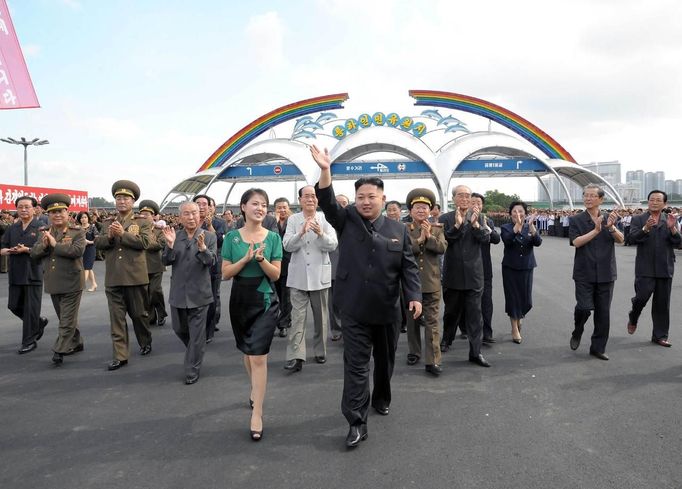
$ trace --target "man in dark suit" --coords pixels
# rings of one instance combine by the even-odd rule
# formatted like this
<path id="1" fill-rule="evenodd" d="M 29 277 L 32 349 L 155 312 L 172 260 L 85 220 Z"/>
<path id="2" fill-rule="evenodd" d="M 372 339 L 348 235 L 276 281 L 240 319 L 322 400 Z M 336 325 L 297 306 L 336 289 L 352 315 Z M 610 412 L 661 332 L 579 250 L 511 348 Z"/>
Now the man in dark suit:
<path id="1" fill-rule="evenodd" d="M 41 205 L 48 213 L 50 226 L 43 229 L 41 236 L 31 250 L 31 259 L 45 261 L 44 272 L 44 288 L 46 293 L 50 294 L 59 323 L 58 335 L 53 348 L 53 362 L 57 367 L 63 363 L 63 356 L 83 351 L 83 341 L 78 328 L 78 314 L 84 284 L 83 255 L 85 248 L 85 232 L 78 226 L 69 225 L 69 217 L 68 208 L 72 200 L 68 195 L 56 193 L 47 195 L 41 199 Z"/>
<path id="2" fill-rule="evenodd" d="M 453 328 L 462 312 L 466 319 L 466 330 L 469 342 L 469 361 L 488 368 L 490 365 L 480 352 L 482 340 L 482 324 L 481 301 L 484 284 L 484 276 L 481 246 L 490 241 L 490 232 L 485 223 L 479 207 L 471 205 L 471 188 L 460 184 L 453 189 L 455 210 L 441 216 L 440 221 L 444 226 L 445 235 L 448 245 L 444 256 L 443 285 L 443 295 L 445 307 L 443 322 L 445 328 Z"/>
<path id="3" fill-rule="evenodd" d="M 221 251 L 224 237 L 226 233 L 225 222 L 221 219 L 215 216 L 215 203 L 214 199 L 204 194 L 194 196 L 193 200 L 197 205 L 199 210 L 201 222 L 200 226 L 201 228 L 214 234 L 217 240 L 217 249 Z M 213 292 L 213 300 L 208 307 L 206 330 L 206 343 L 211 343 L 213 339 L 221 314 L 220 286 L 222 279 L 222 256 L 219 252 L 217 258 L 211 268 L 211 284 Z"/>
<path id="4" fill-rule="evenodd" d="M 629 334 L 634 334 L 640 314 L 653 293 L 653 299 L 651 312 L 653 325 L 651 341 L 661 346 L 671 347 L 668 337 L 670 319 L 669 315 L 671 290 L 675 259 L 674 249 L 679 248 L 682 241 L 675 216 L 662 211 L 667 202 L 667 194 L 660 190 L 652 190 L 648 196 L 648 211 L 632 217 L 629 236 L 630 243 L 637 245 L 635 268 L 635 295 L 632 299 L 632 308 L 629 314 L 627 329 Z"/>
<path id="5" fill-rule="evenodd" d="M 292 307 L 290 299 L 290 292 L 287 286 L 288 270 L 291 257 L 291 253 L 283 249 L 283 257 L 281 263 L 280 277 L 275 283 L 275 287 L 280 304 L 278 322 L 279 337 L 285 338 L 291 325 L 291 319 Z M 288 198 L 280 197 L 274 200 L 277 232 L 283 241 L 287 227 L 288 219 L 291 214 Z"/>
<path id="6" fill-rule="evenodd" d="M 484 222 L 490 233 L 489 243 L 481 243 L 481 252 L 483 264 L 484 276 L 484 286 L 481 300 L 482 322 L 482 342 L 488 344 L 495 343 L 492 326 L 493 307 L 492 292 L 492 287 L 493 277 L 490 246 L 492 244 L 499 244 L 501 240 L 500 235 L 496 230 L 493 220 L 484 215 Z M 482 210 L 485 203 L 485 197 L 478 193 L 472 193 L 471 204 Z"/>
<path id="7" fill-rule="evenodd" d="M 575 247 L 573 278 L 575 285 L 576 304 L 574 314 L 574 330 L 571 335 L 570 348 L 575 351 L 579 346 L 586 322 L 590 316 L 590 311 L 594 309 L 594 331 L 591 338 L 590 354 L 602 360 L 610 359 L 605 352 L 610 330 L 610 309 L 614 285 L 617 275 L 614 242 L 622 243 L 624 239 L 622 234 L 615 226 L 617 215 L 613 211 L 607 218 L 601 214 L 600 209 L 605 193 L 599 186 L 591 184 L 584 188 L 583 195 L 585 211 L 570 217 L 569 234 L 570 244 Z"/>
<path id="8" fill-rule="evenodd" d="M 164 235 L 166 243 L 163 253 L 163 264 L 172 265 L 171 286 L 169 296 L 173 329 L 186 347 L 184 362 L 185 383 L 189 385 L 198 382 L 206 341 L 207 314 L 214 297 L 211 268 L 216 263 L 217 241 L 215 233 L 207 231 L 199 227 L 201 220 L 198 207 L 195 203 L 185 202 L 179 208 L 180 220 L 184 228 L 176 232 L 171 226 L 164 228 Z"/>
<path id="9" fill-rule="evenodd" d="M 414 318 L 419 317 L 422 309 L 419 276 L 406 227 L 402 223 L 389 220 L 380 214 L 385 200 L 382 181 L 378 178 L 361 178 L 355 182 L 355 205 L 344 208 L 337 203 L 332 186 L 331 162 L 328 150 L 321 151 L 313 145 L 310 151 L 321 171 L 316 190 L 319 204 L 330 224 L 336 229 L 339 242 L 339 260 L 336 281 L 335 299 L 341 312 L 344 334 L 344 386 L 342 402 L 342 411 L 350 426 L 346 441 L 347 447 L 354 447 L 367 437 L 367 416 L 370 403 L 369 370 L 370 355 L 374 355 L 374 388 L 371 398 L 371 404 L 380 415 L 388 415 L 391 398 L 390 381 L 394 365 L 400 317 L 400 284 Z"/>
<path id="10" fill-rule="evenodd" d="M 35 209 L 38 204 L 36 198 L 29 196 L 20 196 L 15 201 L 15 206 L 17 210 L 18 220 L 6 229 L 1 241 L 1 254 L 8 257 L 8 280 L 9 284 L 8 299 L 8 309 L 16 316 L 22 320 L 22 344 L 17 353 L 22 354 L 30 352 L 37 348 L 37 342 L 42 336 L 48 320 L 40 315 L 42 296 L 43 274 L 41 265 L 30 258 L 31 247 L 40 239 L 40 229 L 42 225 L 39 220 L 35 218 Z"/>

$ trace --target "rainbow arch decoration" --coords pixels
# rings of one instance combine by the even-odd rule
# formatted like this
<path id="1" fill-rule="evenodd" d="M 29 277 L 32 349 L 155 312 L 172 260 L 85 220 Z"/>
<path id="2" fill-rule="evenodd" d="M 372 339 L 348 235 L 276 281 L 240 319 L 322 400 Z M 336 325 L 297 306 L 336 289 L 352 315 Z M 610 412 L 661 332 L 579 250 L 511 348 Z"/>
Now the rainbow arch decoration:
<path id="1" fill-rule="evenodd" d="M 244 127 L 232 136 L 213 153 L 199 169 L 196 173 L 212 168 L 218 167 L 228 160 L 247 144 L 270 128 L 287 121 L 312 113 L 343 108 L 343 103 L 349 98 L 347 93 L 339 93 L 307 99 L 280 107 L 260 117 Z"/>
<path id="2" fill-rule="evenodd" d="M 554 139 L 535 125 L 518 115 L 502 107 L 482 99 L 456 93 L 427 90 L 410 90 L 408 94 L 416 100 L 415 105 L 420 106 L 434 106 L 458 110 L 483 116 L 504 126 L 521 136 L 537 147 L 550 158 L 563 160 L 576 163 L 575 159 Z"/>

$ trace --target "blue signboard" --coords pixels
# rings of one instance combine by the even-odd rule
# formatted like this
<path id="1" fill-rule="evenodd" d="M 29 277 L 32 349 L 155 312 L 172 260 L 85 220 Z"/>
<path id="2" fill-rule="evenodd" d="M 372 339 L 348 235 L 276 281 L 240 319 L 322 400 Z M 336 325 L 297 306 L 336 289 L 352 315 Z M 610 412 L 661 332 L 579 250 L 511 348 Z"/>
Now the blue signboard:
<path id="1" fill-rule="evenodd" d="M 355 161 L 351 162 L 332 163 L 331 170 L 333 175 L 378 174 L 378 175 L 387 174 L 397 175 L 404 174 L 416 174 L 431 173 L 428 165 L 422 161 L 360 161 L 362 162 Z"/>
<path id="2" fill-rule="evenodd" d="M 431 173 L 427 164 L 422 161 L 397 160 L 385 161 L 362 161 L 340 162 L 332 164 L 331 169 L 333 175 L 371 175 L 399 177 L 401 175 L 422 175 Z M 463 160 L 455 171 L 462 172 L 482 173 L 499 172 L 546 172 L 547 168 L 540 161 L 533 159 L 471 159 Z M 232 166 L 222 170 L 219 179 L 275 179 L 279 177 L 291 177 L 302 176 L 301 172 L 293 163 L 282 161 L 274 164 L 246 166 Z"/>
<path id="3" fill-rule="evenodd" d="M 474 172 L 478 173 L 485 172 L 547 172 L 546 166 L 538 160 L 532 159 L 510 159 L 471 159 L 463 160 L 458 166 L 456 171 L 461 172 Z"/>
<path id="4" fill-rule="evenodd" d="M 302 176 L 301 171 L 294 165 L 288 162 L 286 163 L 282 162 L 281 164 L 267 165 L 239 166 L 230 166 L 221 172 L 219 179 L 234 179 L 254 177 L 257 178 L 270 178 L 282 176 L 284 177 L 297 176 Z"/>

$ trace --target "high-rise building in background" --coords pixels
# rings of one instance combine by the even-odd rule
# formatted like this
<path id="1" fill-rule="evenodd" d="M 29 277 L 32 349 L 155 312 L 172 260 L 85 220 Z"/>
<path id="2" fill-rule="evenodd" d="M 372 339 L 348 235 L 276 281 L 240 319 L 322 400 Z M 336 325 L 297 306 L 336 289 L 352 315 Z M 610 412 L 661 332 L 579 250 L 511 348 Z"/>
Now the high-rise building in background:
<path id="1" fill-rule="evenodd" d="M 669 197 L 674 193 L 675 193 L 675 181 L 671 180 L 665 180 L 665 183 L 664 190 Z"/>
<path id="2" fill-rule="evenodd" d="M 674 194 L 676 194 L 679 196 L 682 196 L 682 179 L 677 179 L 676 181 L 675 179 Z"/>
<path id="3" fill-rule="evenodd" d="M 645 198 L 644 185 L 644 170 L 626 171 L 626 184 L 637 189 L 636 200 L 642 200 Z"/>

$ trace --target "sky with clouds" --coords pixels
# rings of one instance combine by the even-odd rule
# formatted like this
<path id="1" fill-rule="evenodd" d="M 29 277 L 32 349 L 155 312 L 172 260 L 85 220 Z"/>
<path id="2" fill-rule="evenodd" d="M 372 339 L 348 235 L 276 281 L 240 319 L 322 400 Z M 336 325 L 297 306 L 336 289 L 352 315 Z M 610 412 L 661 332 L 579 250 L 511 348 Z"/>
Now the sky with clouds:
<path id="1" fill-rule="evenodd" d="M 668 179 L 682 178 L 682 170 L 671 148 L 682 128 L 682 2 L 671 0 L 486 1 L 482 2 L 361 0 L 239 1 L 187 0 L 8 0 L 11 14 L 42 108 L 0 112 L 0 136 L 50 139 L 49 145 L 29 149 L 29 184 L 88 190 L 91 196 L 108 196 L 112 181 L 127 177 L 141 184 L 143 198 L 161 200 L 172 186 L 194 173 L 216 148 L 246 124 L 273 109 L 303 99 L 339 92 L 350 93 L 344 116 L 379 111 L 415 115 L 419 112 L 406 92 L 410 89 L 435 89 L 466 94 L 494 102 L 530 120 L 562 144 L 580 162 L 620 160 L 624 172 L 631 169 L 664 170 Z M 23 181 L 22 148 L 2 143 L 0 147 L 0 182 L 18 184 Z M 476 190 L 499 188 L 533 200 L 537 186 L 533 180 L 507 181 L 476 179 Z M 473 129 L 487 129 L 486 120 L 464 118 Z"/>

